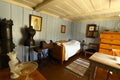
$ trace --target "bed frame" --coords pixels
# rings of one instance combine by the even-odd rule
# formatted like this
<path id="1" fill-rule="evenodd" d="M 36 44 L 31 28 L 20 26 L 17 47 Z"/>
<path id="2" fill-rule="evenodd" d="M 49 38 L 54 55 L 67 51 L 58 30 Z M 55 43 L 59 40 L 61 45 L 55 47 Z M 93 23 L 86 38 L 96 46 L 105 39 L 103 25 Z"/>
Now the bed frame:
<path id="1" fill-rule="evenodd" d="M 62 65 L 65 60 L 65 49 L 63 45 L 57 45 L 55 42 L 53 45 L 52 54 L 53 58 L 54 58 L 60 61 L 61 64 L 62 62 Z M 79 50 L 74 54 L 80 53 L 80 50 Z"/>

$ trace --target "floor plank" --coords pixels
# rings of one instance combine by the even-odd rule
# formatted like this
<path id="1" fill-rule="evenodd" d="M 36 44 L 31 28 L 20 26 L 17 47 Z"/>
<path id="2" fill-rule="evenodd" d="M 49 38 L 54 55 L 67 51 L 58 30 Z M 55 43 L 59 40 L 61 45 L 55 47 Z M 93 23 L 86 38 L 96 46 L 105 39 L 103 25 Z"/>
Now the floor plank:
<path id="1" fill-rule="evenodd" d="M 39 71 L 45 76 L 47 80 L 88 80 L 88 71 L 86 71 L 85 75 L 82 77 L 72 72 L 65 68 L 65 66 L 66 66 L 72 62 L 73 61 L 80 57 L 85 59 L 89 59 L 87 58 L 90 56 L 86 57 L 83 55 L 78 55 L 80 54 L 76 55 L 70 58 L 68 61 L 64 62 L 64 64 L 60 64 L 59 62 L 53 60 L 48 62 L 47 65 L 45 65 L 39 68 Z M 96 80 L 105 80 L 106 78 L 107 73 L 106 70 L 102 69 L 103 68 L 99 68 L 97 69 Z M 110 75 L 109 80 L 120 80 L 120 75 L 115 74 L 113 75 L 114 74 Z"/>
<path id="2" fill-rule="evenodd" d="M 87 77 L 86 76 L 82 77 L 72 72 L 65 68 L 65 66 L 66 66 L 76 59 L 80 57 L 80 55 L 75 55 L 75 56 L 69 59 L 68 61 L 64 62 L 64 64 L 60 64 L 59 62 L 55 61 L 50 62 L 49 64 L 39 69 L 42 74 L 48 79 L 46 80 L 87 80 Z"/>

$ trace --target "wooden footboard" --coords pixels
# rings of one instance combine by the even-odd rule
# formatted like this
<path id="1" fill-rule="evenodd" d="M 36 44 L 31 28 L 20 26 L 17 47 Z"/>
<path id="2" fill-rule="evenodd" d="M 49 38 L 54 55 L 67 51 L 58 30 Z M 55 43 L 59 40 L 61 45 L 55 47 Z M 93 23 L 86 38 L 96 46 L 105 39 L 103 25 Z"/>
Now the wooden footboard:
<path id="1" fill-rule="evenodd" d="M 58 44 L 53 44 L 52 56 L 56 59 L 60 61 L 62 64 L 65 58 L 65 50 L 63 46 L 62 45 L 60 46 L 56 45 Z"/>
<path id="2" fill-rule="evenodd" d="M 59 60 L 63 65 L 63 63 L 65 60 L 65 49 L 63 45 L 60 45 L 60 46 L 56 44 L 53 44 L 52 56 L 56 59 Z M 79 50 L 77 53 L 79 53 L 81 51 Z"/>

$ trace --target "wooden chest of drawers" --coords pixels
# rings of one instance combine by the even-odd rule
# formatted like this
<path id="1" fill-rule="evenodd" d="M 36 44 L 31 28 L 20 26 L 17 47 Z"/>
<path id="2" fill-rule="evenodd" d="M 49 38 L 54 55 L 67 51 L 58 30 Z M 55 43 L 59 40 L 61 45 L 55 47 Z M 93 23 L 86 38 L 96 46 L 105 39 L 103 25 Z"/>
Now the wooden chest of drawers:
<path id="1" fill-rule="evenodd" d="M 105 53 L 106 54 L 113 55 L 112 49 L 120 49 L 120 32 L 104 32 L 100 34 L 100 41 L 99 52 Z"/>

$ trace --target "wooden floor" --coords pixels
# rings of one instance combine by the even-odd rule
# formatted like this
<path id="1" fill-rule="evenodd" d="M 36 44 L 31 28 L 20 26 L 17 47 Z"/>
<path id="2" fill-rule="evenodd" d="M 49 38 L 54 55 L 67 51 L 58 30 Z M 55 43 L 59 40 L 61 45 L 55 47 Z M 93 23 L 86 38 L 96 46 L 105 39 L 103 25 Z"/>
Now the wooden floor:
<path id="1" fill-rule="evenodd" d="M 75 56 L 69 59 L 68 61 L 64 62 L 64 64 L 60 64 L 60 63 L 54 60 L 49 60 L 49 62 L 45 60 L 45 61 L 42 62 L 39 68 L 39 70 L 47 80 L 88 80 L 88 70 L 83 77 L 80 76 L 72 72 L 65 68 L 65 66 L 66 66 L 76 59 L 80 57 L 85 58 L 83 59 L 88 59 L 88 56 L 87 58 L 82 55 L 75 55 Z M 97 70 L 96 79 L 94 80 L 106 80 L 107 72 L 107 71 L 101 68 L 98 68 Z M 113 74 L 111 75 L 110 75 L 108 80 L 120 80 L 120 75 Z"/>

